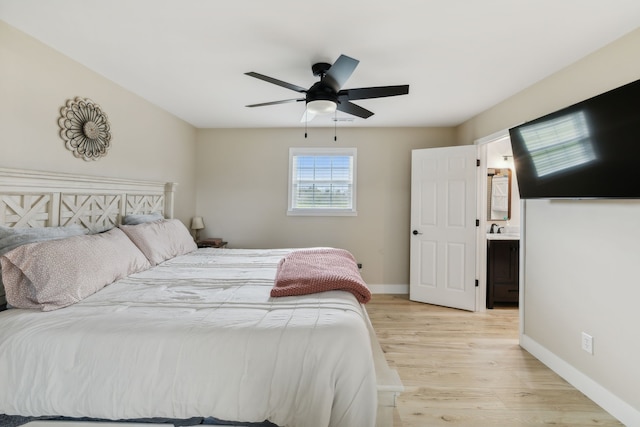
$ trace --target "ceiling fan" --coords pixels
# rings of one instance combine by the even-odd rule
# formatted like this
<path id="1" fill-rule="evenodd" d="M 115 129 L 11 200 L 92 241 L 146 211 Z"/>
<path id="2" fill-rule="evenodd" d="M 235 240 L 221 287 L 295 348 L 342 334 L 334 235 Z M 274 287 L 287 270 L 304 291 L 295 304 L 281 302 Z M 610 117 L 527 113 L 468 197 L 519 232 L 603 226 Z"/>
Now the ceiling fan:
<path id="1" fill-rule="evenodd" d="M 246 107 L 255 107 L 306 101 L 306 110 L 302 121 L 309 121 L 316 115 L 332 113 L 337 110 L 365 119 L 375 114 L 368 110 L 351 102 L 353 100 L 387 97 L 408 94 L 410 85 L 404 85 L 373 87 L 349 89 L 341 89 L 351 75 L 360 61 L 342 54 L 333 64 L 321 62 L 313 65 L 312 70 L 314 76 L 319 76 L 320 80 L 307 89 L 302 87 L 254 72 L 249 72 L 245 74 L 294 91 L 305 94 L 305 98 L 299 98 L 248 105 Z"/>

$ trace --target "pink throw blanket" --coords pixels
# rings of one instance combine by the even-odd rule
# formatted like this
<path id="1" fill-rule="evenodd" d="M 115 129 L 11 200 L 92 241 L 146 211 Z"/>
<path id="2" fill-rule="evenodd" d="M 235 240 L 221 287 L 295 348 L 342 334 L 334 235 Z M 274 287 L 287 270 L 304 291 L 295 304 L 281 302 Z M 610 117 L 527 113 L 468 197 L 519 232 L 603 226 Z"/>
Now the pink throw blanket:
<path id="1" fill-rule="evenodd" d="M 277 297 L 303 295 L 332 290 L 343 290 L 353 293 L 360 303 L 367 303 L 371 297 L 371 293 L 360 275 L 355 259 L 351 253 L 342 249 L 320 248 L 318 249 L 305 249 L 293 251 L 282 259 L 278 264 L 274 287 L 271 291 L 271 297 Z"/>

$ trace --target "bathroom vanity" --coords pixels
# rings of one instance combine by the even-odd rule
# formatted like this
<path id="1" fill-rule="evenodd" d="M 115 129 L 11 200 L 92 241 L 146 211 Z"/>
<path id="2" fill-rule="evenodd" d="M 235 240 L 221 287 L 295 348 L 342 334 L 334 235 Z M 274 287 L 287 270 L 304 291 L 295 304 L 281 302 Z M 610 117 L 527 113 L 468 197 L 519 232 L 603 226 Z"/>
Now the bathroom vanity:
<path id="1" fill-rule="evenodd" d="M 493 308 L 495 303 L 501 303 L 518 304 L 519 298 L 519 235 L 513 234 L 498 234 L 487 234 L 487 308 Z"/>

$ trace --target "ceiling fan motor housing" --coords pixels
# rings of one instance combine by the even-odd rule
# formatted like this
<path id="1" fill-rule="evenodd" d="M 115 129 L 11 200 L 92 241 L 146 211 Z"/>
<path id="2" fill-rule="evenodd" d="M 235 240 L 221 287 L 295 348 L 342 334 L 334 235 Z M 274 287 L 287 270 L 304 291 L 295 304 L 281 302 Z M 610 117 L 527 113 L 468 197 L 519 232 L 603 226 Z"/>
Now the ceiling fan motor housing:
<path id="1" fill-rule="evenodd" d="M 332 64 L 321 62 L 320 63 L 316 63 L 312 65 L 312 72 L 314 76 L 319 76 L 321 77 L 325 75 L 330 68 L 331 68 Z"/>

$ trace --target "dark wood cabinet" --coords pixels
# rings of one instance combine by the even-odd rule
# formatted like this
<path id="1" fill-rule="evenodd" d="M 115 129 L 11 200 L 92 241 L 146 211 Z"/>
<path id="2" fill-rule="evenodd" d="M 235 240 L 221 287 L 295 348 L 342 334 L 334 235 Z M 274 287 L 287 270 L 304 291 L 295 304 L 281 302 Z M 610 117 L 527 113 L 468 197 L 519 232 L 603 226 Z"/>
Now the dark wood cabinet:
<path id="1" fill-rule="evenodd" d="M 519 299 L 519 240 L 488 240 L 487 273 L 487 308 L 493 308 L 495 303 L 518 303 Z"/>

